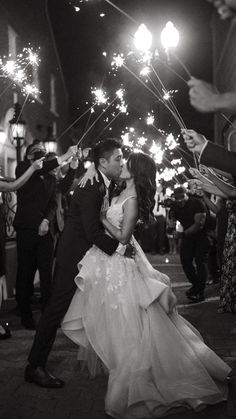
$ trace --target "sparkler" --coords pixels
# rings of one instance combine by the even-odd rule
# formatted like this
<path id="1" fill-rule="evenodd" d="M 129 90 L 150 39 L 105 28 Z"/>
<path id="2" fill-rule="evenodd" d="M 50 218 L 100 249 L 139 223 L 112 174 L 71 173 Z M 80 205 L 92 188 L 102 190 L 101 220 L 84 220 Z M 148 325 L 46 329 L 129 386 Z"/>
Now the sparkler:
<path id="1" fill-rule="evenodd" d="M 115 101 L 116 99 L 117 101 L 117 96 L 114 97 L 114 98 L 108 105 L 98 116 L 95 120 L 88 128 L 83 134 L 77 144 L 78 145 L 82 142 L 84 138 L 93 127 L 96 123 L 101 117 Z"/>
<path id="2" fill-rule="evenodd" d="M 60 135 L 61 136 L 57 137 L 57 141 L 67 132 L 77 123 L 80 119 L 90 111 L 92 114 L 92 110 L 94 105 L 91 106 L 77 118 L 73 121 L 71 125 L 66 128 Z"/>
<path id="3" fill-rule="evenodd" d="M 163 93 L 159 91 L 151 79 L 150 74 L 152 69 L 153 73 L 158 74 L 150 64 L 154 55 L 150 51 L 152 40 L 152 35 L 142 23 L 139 27 L 134 37 L 134 41 L 137 49 L 143 54 L 138 62 L 148 64 L 140 70 L 140 77 L 146 77 L 152 85 L 152 89 L 148 86 L 126 65 L 125 58 L 123 54 L 114 55 L 112 63 L 112 68 L 117 70 L 121 67 L 123 67 L 131 74 L 159 101 L 167 108 L 181 128 L 186 127 L 181 116 L 171 98 L 170 94 L 165 87 L 159 76 L 159 81 L 163 89 Z M 179 39 L 179 34 L 177 30 L 171 22 L 169 22 L 162 36 L 166 50 L 177 46 Z M 170 150 L 177 149 L 178 145 L 173 136 L 169 136 L 166 140 L 166 147 Z M 121 102 L 121 105 L 116 105 L 119 110 L 118 115 L 114 115 L 113 119 L 105 126 L 104 131 L 112 124 L 113 120 L 117 118 L 121 111 L 126 112 L 127 108 L 125 104 Z M 153 142 L 150 152 L 154 155 L 157 154 L 156 161 L 158 160 L 158 154 L 163 156 L 164 151 Z M 129 18 L 132 22 L 137 23 L 133 18 L 109 0 L 104 0 L 110 5 L 124 15 Z M 134 143 L 130 139 L 129 133 L 125 133 L 122 137 L 125 145 L 130 146 Z M 155 120 L 153 115 L 149 115 L 146 120 L 147 124 L 158 130 L 154 125 Z M 138 148 L 143 146 L 147 141 L 145 137 L 139 137 L 137 141 Z M 107 103 L 103 96 L 101 100 L 98 99 L 98 103 Z M 171 69 L 172 71 L 186 83 L 186 82 L 175 70 Z M 154 56 L 160 60 L 158 51 L 155 51 Z M 187 73 L 186 66 L 182 65 L 188 75 L 189 76 L 189 72 Z M 133 52 L 129 52 L 127 56 L 132 56 Z M 89 129 L 91 129 L 99 116 Z M 86 133 L 86 131 L 80 140 L 81 141 Z M 102 53 L 106 57 L 106 52 Z M 178 169 L 182 173 L 183 169 Z"/>
<path id="4" fill-rule="evenodd" d="M 3 72 L 3 77 L 8 78 L 12 80 L 10 84 L 1 92 L 0 97 L 13 85 L 16 84 L 22 89 L 23 94 L 32 95 L 35 99 L 40 92 L 36 86 L 30 82 L 32 77 L 32 75 L 28 73 L 27 69 L 29 65 L 34 68 L 39 66 L 40 60 L 38 53 L 34 51 L 31 47 L 26 47 L 28 48 L 23 48 L 22 53 L 18 54 L 16 60 L 12 60 L 11 56 L 7 57 L 3 57 L 0 61 L 0 68 Z"/>

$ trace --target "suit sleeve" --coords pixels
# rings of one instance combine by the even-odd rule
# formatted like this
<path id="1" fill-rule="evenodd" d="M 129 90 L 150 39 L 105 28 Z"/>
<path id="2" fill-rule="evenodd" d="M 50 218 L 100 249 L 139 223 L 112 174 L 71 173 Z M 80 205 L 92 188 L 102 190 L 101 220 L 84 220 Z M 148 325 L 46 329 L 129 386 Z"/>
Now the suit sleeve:
<path id="1" fill-rule="evenodd" d="M 76 169 L 73 169 L 70 167 L 67 173 L 63 179 L 61 179 L 59 184 L 60 192 L 63 194 L 67 194 L 69 191 L 73 183 L 74 177 L 75 177 Z"/>
<path id="2" fill-rule="evenodd" d="M 216 168 L 229 173 L 233 175 L 234 176 L 236 176 L 236 153 L 228 151 L 223 147 L 215 144 L 209 141 L 204 150 L 202 154 L 199 162 L 209 167 L 211 167 Z"/>
<path id="3" fill-rule="evenodd" d="M 57 207 L 56 190 L 56 188 L 54 188 L 54 189 L 51 193 L 51 194 L 47 207 L 45 211 L 44 218 L 48 219 L 49 222 L 52 223 L 54 219 L 56 213 Z"/>
<path id="4" fill-rule="evenodd" d="M 107 254 L 112 255 L 116 250 L 120 242 L 106 234 L 100 221 L 100 213 L 102 201 L 101 195 L 96 185 L 88 185 L 84 188 L 79 188 L 78 193 L 77 199 L 79 200 L 78 204 L 80 209 L 83 226 L 87 239 L 91 244 L 94 244 Z"/>
<path id="5" fill-rule="evenodd" d="M 33 177 L 36 177 L 45 174 L 58 167 L 58 162 L 56 158 L 55 159 L 48 161 L 44 162 L 43 165 L 42 169 L 35 171 L 29 180 Z M 21 176 L 30 166 L 30 165 L 27 161 L 23 161 L 19 163 L 16 168 L 16 176 L 17 178 Z"/>

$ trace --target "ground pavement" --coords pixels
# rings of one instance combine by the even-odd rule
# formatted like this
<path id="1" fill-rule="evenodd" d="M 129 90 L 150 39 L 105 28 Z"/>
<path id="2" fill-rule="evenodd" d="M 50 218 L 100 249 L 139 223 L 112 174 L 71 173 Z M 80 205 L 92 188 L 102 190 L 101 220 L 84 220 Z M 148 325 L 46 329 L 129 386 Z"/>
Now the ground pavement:
<path id="1" fill-rule="evenodd" d="M 51 370 L 67 382 L 66 386 L 62 389 L 43 389 L 23 381 L 23 374 L 28 352 L 32 343 L 33 333 L 22 328 L 19 319 L 14 310 L 15 304 L 14 300 L 7 300 L 3 305 L 0 316 L 0 321 L 8 320 L 13 331 L 13 337 L 5 341 L 0 341 L 0 419 L 105 419 L 104 408 L 104 397 L 106 389 L 106 378 L 103 376 L 90 380 L 86 372 L 81 372 L 76 357 L 77 347 L 71 342 L 59 331 L 57 339 L 49 362 Z M 216 406 L 207 408 L 200 413 L 186 412 L 176 415 L 166 416 L 167 419 L 236 419 L 236 316 L 229 314 L 217 314 L 218 292 L 216 285 L 206 287 L 207 301 L 191 305 L 184 294 L 188 286 L 180 265 L 178 256 L 161 255 L 148 255 L 153 266 L 170 276 L 179 304 L 179 312 L 189 320 L 200 332 L 209 346 L 220 356 L 234 368 L 231 383 L 229 387 L 229 399 L 227 403 L 222 403 Z M 39 317 L 39 313 L 35 309 L 35 315 Z"/>

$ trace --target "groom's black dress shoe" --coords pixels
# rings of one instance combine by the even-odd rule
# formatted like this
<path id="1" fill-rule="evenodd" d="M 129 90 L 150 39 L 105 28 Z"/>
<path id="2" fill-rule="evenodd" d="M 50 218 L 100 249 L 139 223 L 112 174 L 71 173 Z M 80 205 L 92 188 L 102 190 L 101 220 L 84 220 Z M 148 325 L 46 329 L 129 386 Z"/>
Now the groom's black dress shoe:
<path id="1" fill-rule="evenodd" d="M 24 378 L 26 382 L 33 383 L 41 387 L 50 388 L 61 388 L 63 387 L 65 383 L 60 379 L 54 376 L 50 373 L 44 368 L 42 367 L 38 367 L 34 369 L 31 365 L 28 365 L 25 370 L 25 373 Z"/>

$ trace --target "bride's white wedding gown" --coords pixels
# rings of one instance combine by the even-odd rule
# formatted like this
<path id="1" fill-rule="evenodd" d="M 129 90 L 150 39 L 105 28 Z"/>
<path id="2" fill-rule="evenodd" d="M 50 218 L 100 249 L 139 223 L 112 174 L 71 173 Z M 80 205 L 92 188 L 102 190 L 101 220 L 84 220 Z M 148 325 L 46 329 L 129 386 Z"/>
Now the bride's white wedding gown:
<path id="1" fill-rule="evenodd" d="M 79 263 L 79 273 L 75 280 L 78 287 L 67 313 L 62 323 L 62 329 L 67 336 L 80 346 L 79 356 L 87 359 L 91 373 L 95 373 L 98 356 L 108 371 L 109 377 L 105 405 L 106 412 L 116 418 L 124 419 L 137 418 L 158 418 L 185 408 L 199 409 L 225 400 L 227 396 L 226 378 L 231 368 L 223 362 L 212 350 L 205 345 L 198 331 L 174 310 L 169 314 L 169 301 L 172 294 L 169 278 L 152 267 L 135 239 L 132 239 L 136 250 L 135 260 L 116 254 L 109 256 L 94 245 Z M 107 217 L 112 224 L 119 228 L 123 218 L 123 203 L 118 203 L 118 197 L 112 199 L 112 204 L 107 213 Z"/>

